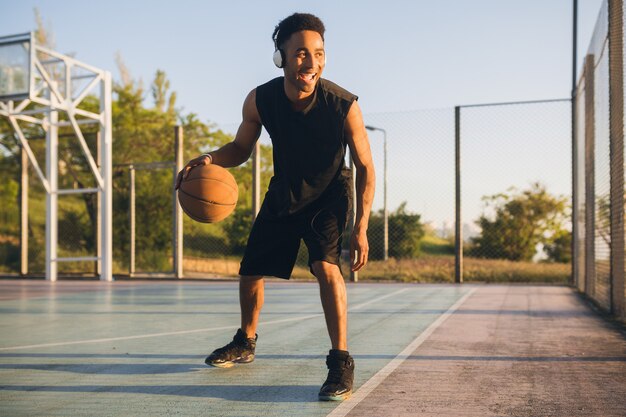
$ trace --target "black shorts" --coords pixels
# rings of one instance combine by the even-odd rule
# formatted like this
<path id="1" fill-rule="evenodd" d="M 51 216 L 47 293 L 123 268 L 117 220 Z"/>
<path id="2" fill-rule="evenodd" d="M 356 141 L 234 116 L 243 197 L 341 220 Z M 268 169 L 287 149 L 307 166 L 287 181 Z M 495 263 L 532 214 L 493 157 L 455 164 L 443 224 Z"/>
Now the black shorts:
<path id="1" fill-rule="evenodd" d="M 289 279 L 296 261 L 301 239 L 305 241 L 309 256 L 308 262 L 309 268 L 315 261 L 325 261 L 340 266 L 341 246 L 344 232 L 349 214 L 352 209 L 351 196 L 344 194 L 327 203 L 316 203 L 299 213 L 283 217 L 273 217 L 265 214 L 262 209 L 253 225 L 242 261 L 239 274 L 246 276 L 273 276 L 285 279 Z"/>

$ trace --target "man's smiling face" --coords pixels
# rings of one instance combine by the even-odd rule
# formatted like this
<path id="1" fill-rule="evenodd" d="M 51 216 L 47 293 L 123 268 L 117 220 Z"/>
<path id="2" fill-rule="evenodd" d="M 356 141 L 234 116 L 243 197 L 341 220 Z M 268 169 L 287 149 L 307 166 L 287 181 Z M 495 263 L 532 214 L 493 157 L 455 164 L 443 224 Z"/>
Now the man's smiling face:
<path id="1" fill-rule="evenodd" d="M 316 31 L 304 30 L 292 34 L 282 47 L 285 59 L 283 70 L 287 84 L 295 89 L 299 97 L 304 98 L 313 93 L 316 84 L 319 80 L 322 74 L 325 64 L 325 57 L 324 42 L 320 34 Z"/>

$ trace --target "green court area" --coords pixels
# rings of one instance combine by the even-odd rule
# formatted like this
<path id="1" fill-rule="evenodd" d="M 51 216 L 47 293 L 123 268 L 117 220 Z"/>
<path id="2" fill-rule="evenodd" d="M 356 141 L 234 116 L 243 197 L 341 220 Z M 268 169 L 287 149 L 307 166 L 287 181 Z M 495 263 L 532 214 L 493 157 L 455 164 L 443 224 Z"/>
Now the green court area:
<path id="1" fill-rule="evenodd" d="M 325 359 L 329 344 L 316 283 L 288 282 L 267 282 L 265 306 L 261 315 L 256 362 L 227 369 L 210 368 L 204 365 L 204 356 L 231 340 L 239 324 L 237 282 L 152 282 L 121 281 L 110 283 L 75 281 L 62 281 L 52 284 L 42 281 L 8 281 L 0 281 L 0 402 L 3 415 L 88 415 L 92 416 L 167 415 L 240 416 L 327 416 L 339 404 L 318 402 L 317 393 L 326 376 Z M 391 372 L 406 356 L 406 348 L 414 349 L 421 343 L 420 339 L 450 313 L 449 309 L 474 290 L 467 285 L 348 284 L 350 350 L 356 361 L 356 391 L 367 382 L 374 389 L 381 370 Z"/>

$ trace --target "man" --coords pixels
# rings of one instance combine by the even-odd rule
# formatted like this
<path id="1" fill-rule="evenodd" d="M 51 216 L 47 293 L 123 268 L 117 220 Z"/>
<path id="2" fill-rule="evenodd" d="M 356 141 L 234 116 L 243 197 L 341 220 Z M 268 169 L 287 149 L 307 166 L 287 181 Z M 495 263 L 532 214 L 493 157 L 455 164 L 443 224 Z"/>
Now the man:
<path id="1" fill-rule="evenodd" d="M 320 400 L 344 400 L 352 394 L 354 362 L 348 351 L 347 340 L 347 301 L 345 284 L 339 267 L 342 236 L 351 207 L 351 173 L 344 164 L 347 145 L 356 166 L 357 207 L 354 230 L 350 240 L 351 269 L 358 272 L 366 263 L 368 255 L 367 227 L 374 191 L 375 177 L 369 144 L 356 96 L 321 77 L 325 66 L 324 24 L 314 15 L 296 13 L 281 21 L 273 33 L 275 48 L 274 62 L 285 74 L 258 87 L 250 92 L 243 105 L 243 119 L 233 142 L 190 161 L 177 177 L 177 188 L 193 167 L 211 163 L 226 167 L 239 166 L 250 157 L 263 125 L 269 133 L 273 142 L 274 173 L 258 216 L 251 231 L 240 269 L 240 286 L 241 326 L 232 342 L 210 354 L 205 361 L 210 366 L 225 367 L 253 361 L 257 338 L 256 332 L 259 315 L 264 299 L 264 275 L 289 279 L 294 266 L 301 238 L 309 251 L 309 267 L 319 282 L 321 299 L 332 347 L 326 361 L 330 373 L 319 393 Z"/>

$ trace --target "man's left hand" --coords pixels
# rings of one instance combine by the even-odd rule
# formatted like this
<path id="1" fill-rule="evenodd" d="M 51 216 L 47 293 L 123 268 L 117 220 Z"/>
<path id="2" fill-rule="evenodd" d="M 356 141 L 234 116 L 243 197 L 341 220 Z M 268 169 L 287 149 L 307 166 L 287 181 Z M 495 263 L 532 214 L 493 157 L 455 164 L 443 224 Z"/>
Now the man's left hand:
<path id="1" fill-rule="evenodd" d="M 352 234 L 350 244 L 350 248 L 351 270 L 355 272 L 359 270 L 367 264 L 369 248 L 366 231 L 355 230 Z"/>

